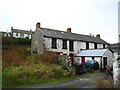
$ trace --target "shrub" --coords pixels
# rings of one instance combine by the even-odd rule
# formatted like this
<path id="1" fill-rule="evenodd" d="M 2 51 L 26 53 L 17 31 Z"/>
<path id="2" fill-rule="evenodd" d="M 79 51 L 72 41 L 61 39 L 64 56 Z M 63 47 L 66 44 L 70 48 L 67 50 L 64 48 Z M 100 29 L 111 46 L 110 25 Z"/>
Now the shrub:
<path id="1" fill-rule="evenodd" d="M 18 46 L 17 46 L 15 47 L 10 49 L 4 50 L 2 55 L 3 57 L 3 67 L 6 66 L 17 66 L 21 65 L 21 62 L 26 60 L 27 56 L 31 55 L 30 54 L 29 49 L 28 51 L 26 47 Z"/>
<path id="2" fill-rule="evenodd" d="M 54 63 L 57 58 L 57 56 L 55 56 L 53 52 L 49 51 L 47 51 L 45 50 L 41 56 L 40 54 L 40 59 L 42 62 L 49 63 L 49 64 Z"/>
<path id="3" fill-rule="evenodd" d="M 96 80 L 96 84 L 97 88 L 113 88 L 114 87 L 112 78 L 108 78 L 107 80 L 102 79 L 100 80 Z"/>
<path id="4" fill-rule="evenodd" d="M 31 39 L 25 38 L 21 38 L 7 37 L 2 37 L 2 43 L 3 47 L 5 45 L 31 45 Z"/>
<path id="5" fill-rule="evenodd" d="M 55 78 L 59 78 L 63 76 L 64 76 L 64 71 L 61 66 L 59 66 L 55 68 L 54 67 L 53 71 L 55 74 L 54 78 L 55 76 Z"/>

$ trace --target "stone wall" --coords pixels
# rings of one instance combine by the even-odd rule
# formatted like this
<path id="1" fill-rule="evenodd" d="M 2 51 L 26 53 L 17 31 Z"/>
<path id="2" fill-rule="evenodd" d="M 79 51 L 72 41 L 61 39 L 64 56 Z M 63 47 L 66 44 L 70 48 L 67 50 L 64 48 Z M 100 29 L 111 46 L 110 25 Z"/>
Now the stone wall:
<path id="1" fill-rule="evenodd" d="M 43 41 L 43 34 L 40 28 L 40 23 L 38 23 L 36 24 L 36 28 L 35 32 L 32 37 L 31 48 L 31 52 L 33 52 L 39 54 L 39 55 L 43 53 L 44 44 Z"/>

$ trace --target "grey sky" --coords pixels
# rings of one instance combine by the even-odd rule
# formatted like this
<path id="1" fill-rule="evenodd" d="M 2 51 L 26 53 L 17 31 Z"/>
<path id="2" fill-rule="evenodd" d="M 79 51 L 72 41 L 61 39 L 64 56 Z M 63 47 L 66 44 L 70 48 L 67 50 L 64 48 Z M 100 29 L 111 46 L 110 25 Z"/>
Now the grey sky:
<path id="1" fill-rule="evenodd" d="M 6 31 L 6 30 L 10 31 L 10 27 L 12 26 L 15 28 L 28 30 L 31 29 L 34 31 L 35 29 L 35 25 L 38 21 L 39 22 L 41 23 L 41 27 L 55 29 L 65 31 L 69 27 L 71 27 L 73 33 L 79 33 L 89 35 L 87 34 L 92 33 L 95 35 L 99 33 L 100 35 L 101 33 L 101 38 L 105 40 L 110 43 L 116 43 L 118 40 L 118 35 L 117 37 L 118 31 L 117 33 L 118 27 L 118 1 L 120 0 L 0 0 L 0 31 Z"/>

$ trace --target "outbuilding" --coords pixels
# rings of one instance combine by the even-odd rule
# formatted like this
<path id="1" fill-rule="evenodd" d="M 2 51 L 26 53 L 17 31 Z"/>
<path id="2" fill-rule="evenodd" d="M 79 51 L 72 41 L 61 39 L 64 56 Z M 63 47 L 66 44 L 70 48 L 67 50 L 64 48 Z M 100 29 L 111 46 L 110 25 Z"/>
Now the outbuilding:
<path id="1" fill-rule="evenodd" d="M 103 68 L 101 69 L 105 69 L 106 64 L 107 65 L 111 65 L 113 61 L 113 51 L 111 49 L 107 48 L 108 49 L 97 49 L 85 50 L 81 50 L 77 55 L 76 53 L 75 59 L 77 63 L 84 64 L 86 60 L 96 60 L 99 64 L 100 69 Z"/>

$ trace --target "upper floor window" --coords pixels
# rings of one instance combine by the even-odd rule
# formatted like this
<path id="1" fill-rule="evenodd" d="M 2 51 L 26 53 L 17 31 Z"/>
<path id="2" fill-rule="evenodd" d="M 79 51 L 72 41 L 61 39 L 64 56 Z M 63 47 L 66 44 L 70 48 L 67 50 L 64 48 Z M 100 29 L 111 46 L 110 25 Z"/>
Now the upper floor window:
<path id="1" fill-rule="evenodd" d="M 16 36 L 18 36 L 18 33 L 16 33 Z"/>
<path id="2" fill-rule="evenodd" d="M 120 44 L 120 36 L 119 34 L 118 39 L 119 39 L 118 41 Z"/>
<path id="3" fill-rule="evenodd" d="M 67 40 L 63 40 L 63 49 L 67 49 Z"/>
<path id="4" fill-rule="evenodd" d="M 51 48 L 57 49 L 57 39 L 56 38 L 52 38 L 52 47 Z"/>
<path id="5" fill-rule="evenodd" d="M 89 49 L 89 44 L 90 43 L 86 42 L 86 49 Z"/>
<path id="6" fill-rule="evenodd" d="M 97 43 L 94 43 L 94 49 L 97 49 Z"/>
<path id="7" fill-rule="evenodd" d="M 103 48 L 105 48 L 105 44 L 103 44 Z"/>
<path id="8" fill-rule="evenodd" d="M 73 41 L 69 41 L 69 51 L 73 51 L 74 49 L 74 45 Z"/>

